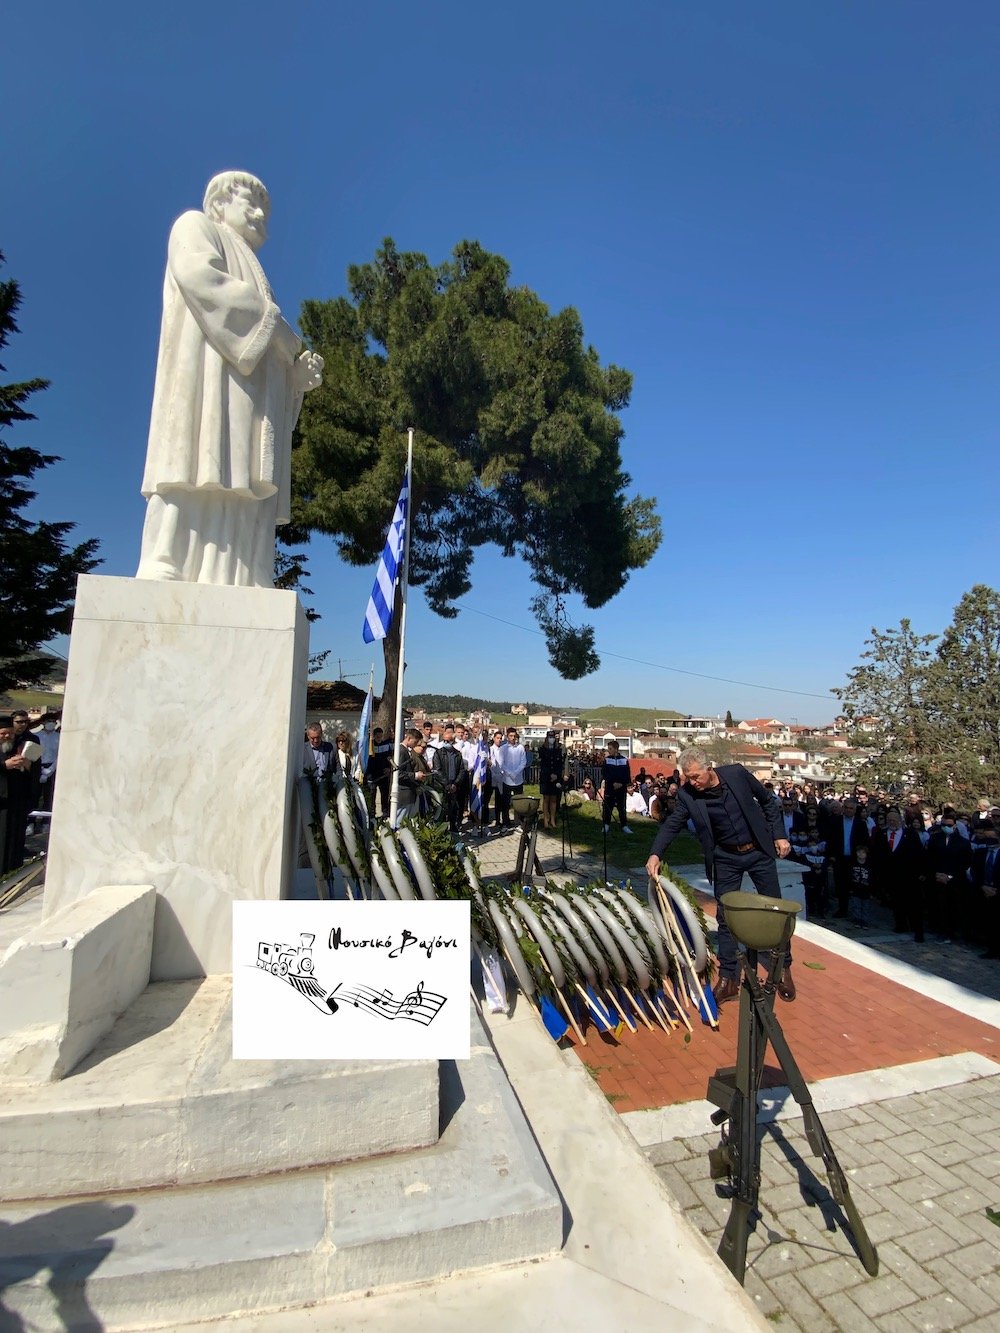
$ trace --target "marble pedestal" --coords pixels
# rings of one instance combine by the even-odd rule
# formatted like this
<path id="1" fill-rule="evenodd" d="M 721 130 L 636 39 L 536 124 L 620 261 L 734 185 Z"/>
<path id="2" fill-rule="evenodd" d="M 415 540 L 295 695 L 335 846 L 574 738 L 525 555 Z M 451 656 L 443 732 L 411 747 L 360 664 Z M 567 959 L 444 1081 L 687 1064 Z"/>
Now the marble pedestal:
<path id="1" fill-rule="evenodd" d="M 295 595 L 285 591 L 85 576 L 79 580 L 70 651 L 59 766 L 45 887 L 44 919 L 102 885 L 152 884 L 157 892 L 151 973 L 152 980 L 181 979 L 231 971 L 231 900 L 287 897 L 299 839 L 292 784 L 301 770 L 309 627 Z"/>

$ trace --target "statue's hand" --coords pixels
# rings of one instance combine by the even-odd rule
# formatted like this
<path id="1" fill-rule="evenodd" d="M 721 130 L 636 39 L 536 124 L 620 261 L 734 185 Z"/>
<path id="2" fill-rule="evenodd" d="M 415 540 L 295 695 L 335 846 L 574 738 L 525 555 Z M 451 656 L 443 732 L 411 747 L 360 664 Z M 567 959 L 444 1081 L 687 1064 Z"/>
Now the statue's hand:
<path id="1" fill-rule="evenodd" d="M 309 351 L 304 351 L 295 361 L 293 370 L 296 388 L 300 391 L 307 392 L 319 386 L 322 381 L 323 359 L 319 354 Z"/>

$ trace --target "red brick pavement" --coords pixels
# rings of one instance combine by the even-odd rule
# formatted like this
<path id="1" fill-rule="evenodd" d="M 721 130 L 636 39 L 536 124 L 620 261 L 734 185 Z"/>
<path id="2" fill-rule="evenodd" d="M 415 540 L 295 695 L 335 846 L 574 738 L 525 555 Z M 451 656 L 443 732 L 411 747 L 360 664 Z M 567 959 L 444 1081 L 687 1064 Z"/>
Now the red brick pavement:
<path id="1" fill-rule="evenodd" d="M 1000 1030 L 979 1022 L 799 937 L 794 942 L 797 1000 L 790 1004 L 777 1000 L 777 1014 L 805 1079 L 809 1082 L 963 1052 L 975 1052 L 1000 1062 Z M 636 1035 L 625 1029 L 619 1043 L 591 1028 L 586 1029 L 587 1047 L 573 1041 L 579 1056 L 593 1072 L 601 1088 L 619 1111 L 647 1109 L 704 1098 L 708 1079 L 717 1067 L 735 1063 L 738 1004 L 730 1001 L 720 1009 L 720 1030 L 715 1032 L 692 1013 L 693 1034 L 687 1043 L 683 1027 L 670 1034 L 640 1026 Z M 784 1082 L 778 1069 L 768 1065 L 771 1084 Z"/>

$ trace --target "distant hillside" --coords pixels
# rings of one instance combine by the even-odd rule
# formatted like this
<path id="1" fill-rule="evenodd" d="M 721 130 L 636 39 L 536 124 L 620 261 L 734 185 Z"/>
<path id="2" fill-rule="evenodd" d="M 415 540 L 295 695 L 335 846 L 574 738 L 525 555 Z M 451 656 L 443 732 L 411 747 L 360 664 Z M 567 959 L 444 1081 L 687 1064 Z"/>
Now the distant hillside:
<path id="1" fill-rule="evenodd" d="M 600 722 L 616 727 L 630 728 L 638 730 L 652 730 L 654 721 L 659 718 L 679 718 L 686 715 L 670 709 L 647 709 L 607 704 L 594 709 L 576 710 L 591 723 Z"/>
<path id="2" fill-rule="evenodd" d="M 404 706 L 411 709 L 422 709 L 433 716 L 467 716 L 474 711 L 487 711 L 493 714 L 509 714 L 512 707 L 512 701 L 490 701 L 463 695 L 452 695 L 425 693 L 404 696 Z"/>
<path id="3" fill-rule="evenodd" d="M 531 714 L 550 713 L 568 715 L 581 718 L 590 724 L 596 721 L 616 727 L 651 730 L 656 718 L 678 718 L 686 715 L 667 708 L 657 709 L 639 708 L 608 704 L 595 708 L 576 706 L 568 707 L 527 701 Z M 404 696 L 404 704 L 407 708 L 424 710 L 433 717 L 466 717 L 475 711 L 487 711 L 497 724 L 506 725 L 509 721 L 516 725 L 523 724 L 524 717 L 514 717 L 511 713 L 512 703 L 522 701 L 491 701 L 463 695 L 416 694 Z"/>

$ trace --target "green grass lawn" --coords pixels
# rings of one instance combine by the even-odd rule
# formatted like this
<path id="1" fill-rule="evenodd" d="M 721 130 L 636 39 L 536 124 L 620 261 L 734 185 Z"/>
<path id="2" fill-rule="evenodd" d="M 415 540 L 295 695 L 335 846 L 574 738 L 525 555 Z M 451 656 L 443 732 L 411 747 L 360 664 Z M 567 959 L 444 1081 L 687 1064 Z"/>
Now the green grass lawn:
<path id="1" fill-rule="evenodd" d="M 622 833 L 615 815 L 607 840 L 607 858 L 609 867 L 628 868 L 643 864 L 648 858 L 658 824 L 650 819 L 634 816 L 630 824 L 633 833 L 631 837 Z M 603 856 L 603 836 L 600 804 L 595 801 L 568 810 L 567 832 L 575 852 L 589 853 L 599 857 Z M 697 839 L 684 831 L 674 841 L 668 851 L 668 862 L 675 864 L 700 864 L 703 860 L 703 852 Z M 525 785 L 525 795 L 538 795 L 538 786 Z"/>

